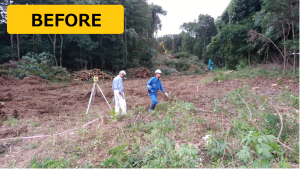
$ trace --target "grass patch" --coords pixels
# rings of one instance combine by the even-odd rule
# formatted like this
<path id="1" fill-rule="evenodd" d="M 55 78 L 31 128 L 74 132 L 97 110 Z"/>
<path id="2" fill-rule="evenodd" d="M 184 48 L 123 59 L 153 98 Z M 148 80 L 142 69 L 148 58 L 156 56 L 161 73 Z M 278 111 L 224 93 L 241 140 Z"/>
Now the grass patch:
<path id="1" fill-rule="evenodd" d="M 100 163 L 102 167 L 110 168 L 125 167 L 123 168 L 132 167 L 136 168 L 145 167 L 149 168 L 160 167 L 196 167 L 200 162 L 198 155 L 198 150 L 193 146 L 183 144 L 176 149 L 174 140 L 169 138 L 168 135 L 173 135 L 175 138 L 176 133 L 180 132 L 184 133 L 187 132 L 184 120 L 190 118 L 189 113 L 194 112 L 194 104 L 175 100 L 174 102 L 162 102 L 156 106 L 156 109 L 154 113 L 157 120 L 153 120 L 149 123 L 145 123 L 138 120 L 138 121 L 129 125 L 130 130 L 129 131 L 137 133 L 144 133 L 143 142 L 138 141 L 138 136 L 136 142 L 127 143 L 116 146 L 109 151 L 110 157 Z M 181 112 L 183 116 L 179 119 L 175 118 L 173 114 Z M 140 108 L 134 108 L 132 113 L 135 112 L 141 112 Z M 198 123 L 197 121 L 191 119 L 191 123 Z M 132 134 L 127 132 L 125 132 L 125 136 Z"/>
<path id="2" fill-rule="evenodd" d="M 280 70 L 267 70 L 260 68 L 246 68 L 236 71 L 232 71 L 231 73 L 227 72 L 222 69 L 216 70 L 214 70 L 215 75 L 216 76 L 212 77 L 213 81 L 228 81 L 238 79 L 247 78 L 251 78 L 255 77 L 260 76 L 273 79 L 282 78 L 282 71 Z M 299 79 L 299 69 L 297 69 L 298 74 L 294 75 L 290 73 L 292 72 L 288 71 L 287 72 L 287 76 Z M 283 81 L 280 82 L 283 83 Z"/>
<path id="3" fill-rule="evenodd" d="M 299 140 L 299 124 L 293 120 L 286 111 L 276 110 L 280 112 L 283 118 L 283 130 L 280 139 L 283 143 L 292 147 L 298 153 L 293 153 L 279 144 L 276 140 L 281 128 L 280 118 L 273 107 L 277 107 L 281 106 L 280 100 L 284 97 L 288 106 L 295 106 L 295 96 L 291 96 L 291 93 L 284 92 L 279 94 L 277 97 L 270 98 L 263 95 L 258 95 L 251 91 L 247 86 L 228 93 L 224 99 L 220 100 L 220 104 L 217 105 L 217 113 L 227 114 L 230 116 L 232 129 L 229 134 L 228 142 L 239 142 L 230 150 L 231 154 L 236 156 L 241 161 L 235 164 L 230 167 L 239 167 L 243 166 L 250 167 L 269 167 L 280 164 L 283 157 L 290 159 L 287 163 L 299 163 L 298 157 L 299 153 L 297 147 Z M 245 104 L 239 96 L 243 98 L 249 107 L 252 113 L 252 119 L 257 126 L 259 127 L 263 134 L 250 122 L 249 111 Z M 221 159 L 221 154 L 214 154 L 214 161 L 216 162 Z M 228 159 L 228 162 L 223 163 L 223 165 L 228 164 L 231 160 Z"/>
<path id="4" fill-rule="evenodd" d="M 8 117 L 8 120 L 4 121 L 3 124 L 7 126 L 18 126 L 19 121 L 18 120 L 18 119 L 12 117 Z"/>
<path id="5" fill-rule="evenodd" d="M 71 164 L 69 160 L 67 159 L 63 159 L 53 160 L 50 158 L 46 158 L 42 161 L 38 161 L 37 159 L 32 160 L 29 166 L 31 168 L 67 168 L 71 167 Z"/>

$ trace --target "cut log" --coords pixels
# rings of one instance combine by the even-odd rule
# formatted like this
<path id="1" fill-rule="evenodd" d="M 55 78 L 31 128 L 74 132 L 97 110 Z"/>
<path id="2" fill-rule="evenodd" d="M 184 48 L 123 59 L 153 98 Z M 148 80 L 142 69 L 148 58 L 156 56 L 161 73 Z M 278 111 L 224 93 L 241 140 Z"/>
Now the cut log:
<path id="1" fill-rule="evenodd" d="M 103 72 L 99 69 L 95 69 L 89 70 L 83 69 L 79 71 L 74 71 L 72 75 L 74 79 L 74 80 L 87 81 L 93 77 L 96 76 L 98 76 L 99 79 L 111 80 L 114 78 L 112 77 L 111 77 L 105 73 Z"/>

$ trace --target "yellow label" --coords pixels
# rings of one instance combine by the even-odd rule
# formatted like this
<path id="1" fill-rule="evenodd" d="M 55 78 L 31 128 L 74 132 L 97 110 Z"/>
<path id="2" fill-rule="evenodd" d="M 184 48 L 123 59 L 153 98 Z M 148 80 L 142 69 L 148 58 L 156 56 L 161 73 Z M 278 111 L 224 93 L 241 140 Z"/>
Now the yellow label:
<path id="1" fill-rule="evenodd" d="M 121 5 L 9 5 L 7 8 L 7 32 L 10 34 L 122 34 L 124 30 L 124 7 Z"/>

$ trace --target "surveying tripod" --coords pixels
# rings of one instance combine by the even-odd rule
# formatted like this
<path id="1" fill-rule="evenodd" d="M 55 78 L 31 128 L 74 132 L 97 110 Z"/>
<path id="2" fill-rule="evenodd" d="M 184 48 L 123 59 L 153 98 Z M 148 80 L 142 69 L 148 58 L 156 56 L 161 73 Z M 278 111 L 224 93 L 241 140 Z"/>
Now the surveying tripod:
<path id="1" fill-rule="evenodd" d="M 95 94 L 95 86 L 97 86 L 100 91 L 102 94 L 102 95 L 104 98 L 110 109 L 111 111 L 112 109 L 107 100 L 98 84 L 97 85 L 98 80 L 98 76 L 94 76 L 93 78 L 94 82 L 91 93 L 87 109 L 86 114 L 88 114 L 89 109 L 91 102 L 94 102 Z M 93 103 L 92 104 L 93 106 Z"/>

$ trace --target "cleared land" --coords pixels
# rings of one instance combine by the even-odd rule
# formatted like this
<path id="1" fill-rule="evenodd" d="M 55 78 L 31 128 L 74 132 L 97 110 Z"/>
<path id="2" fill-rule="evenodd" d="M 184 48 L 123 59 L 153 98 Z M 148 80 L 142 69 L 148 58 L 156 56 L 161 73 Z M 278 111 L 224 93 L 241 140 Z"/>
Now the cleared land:
<path id="1" fill-rule="evenodd" d="M 0 145 L 4 145 L 8 148 L 2 148 L 5 152 L 0 155 L 0 167 L 28 167 L 33 159 L 46 158 L 57 159 L 61 158 L 70 159 L 73 166 L 81 166 L 89 162 L 94 165 L 106 159 L 110 156 L 108 151 L 118 145 L 122 145 L 126 143 L 137 142 L 141 145 L 147 145 L 147 131 L 140 130 L 138 131 L 132 130 L 132 125 L 138 123 L 149 124 L 154 121 L 162 119 L 166 116 L 165 112 L 180 100 L 194 104 L 191 113 L 174 112 L 175 119 L 183 116 L 183 127 L 167 134 L 167 138 L 172 138 L 176 145 L 191 144 L 195 146 L 201 158 L 209 160 L 208 154 L 203 152 L 205 144 L 202 138 L 210 131 L 219 136 L 232 129 L 233 120 L 237 117 L 237 109 L 228 98 L 228 93 L 240 89 L 258 96 L 266 96 L 271 99 L 277 97 L 281 93 L 288 92 L 298 97 L 299 85 L 297 79 L 288 78 L 273 79 L 260 76 L 251 78 L 243 78 L 224 81 L 217 79 L 221 74 L 209 73 L 207 74 L 163 77 L 162 82 L 165 90 L 171 95 L 167 99 L 159 90 L 158 97 L 159 103 L 156 114 L 150 115 L 147 111 L 151 101 L 147 94 L 146 84 L 148 79 L 132 79 L 124 80 L 124 85 L 128 112 L 126 116 L 111 120 L 108 106 L 99 91 L 96 94 L 94 104 L 88 115 L 85 114 L 92 86 L 90 82 L 73 82 L 69 84 L 51 83 L 36 77 L 31 77 L 18 80 L 4 76 L 0 76 L 0 139 L 42 135 L 51 135 L 73 129 L 72 131 L 59 135 L 41 138 L 0 141 Z M 100 80 L 99 85 L 113 108 L 115 103 L 112 103 L 113 93 L 110 80 L 104 81 Z M 280 107 L 282 112 L 293 118 L 298 119 L 299 109 L 284 103 Z M 100 119 L 82 128 L 81 126 L 95 119 Z M 254 100 L 250 99 L 248 103 Z"/>

